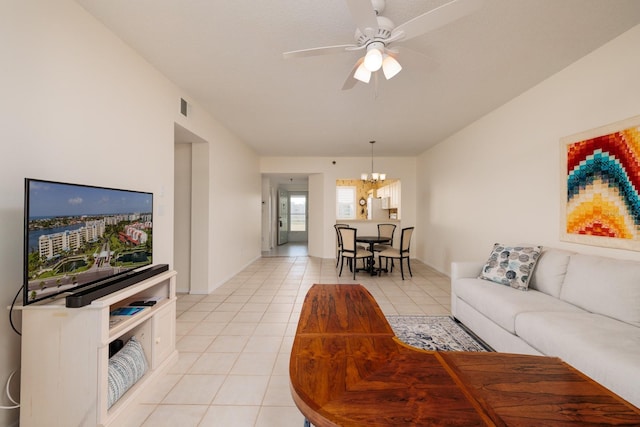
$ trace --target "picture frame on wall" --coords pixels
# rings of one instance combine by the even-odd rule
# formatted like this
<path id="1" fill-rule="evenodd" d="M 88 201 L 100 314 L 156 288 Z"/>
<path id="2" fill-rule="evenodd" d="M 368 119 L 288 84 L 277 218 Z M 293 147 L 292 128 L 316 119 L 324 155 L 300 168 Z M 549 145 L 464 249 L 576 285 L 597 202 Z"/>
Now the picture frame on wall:
<path id="1" fill-rule="evenodd" d="M 629 250 L 640 251 L 640 115 L 614 123 L 565 137 L 560 139 L 561 171 L 561 210 L 560 239 L 568 242 Z"/>

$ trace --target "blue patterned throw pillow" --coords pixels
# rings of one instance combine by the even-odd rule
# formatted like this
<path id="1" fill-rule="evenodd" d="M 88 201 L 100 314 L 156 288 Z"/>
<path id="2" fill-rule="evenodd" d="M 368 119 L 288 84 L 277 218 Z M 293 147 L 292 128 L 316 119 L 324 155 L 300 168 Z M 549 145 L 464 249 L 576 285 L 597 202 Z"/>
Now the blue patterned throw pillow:
<path id="1" fill-rule="evenodd" d="M 148 367 L 145 355 L 141 344 L 132 336 L 121 350 L 109 359 L 108 368 L 108 409 L 132 386 L 146 373 Z"/>
<path id="2" fill-rule="evenodd" d="M 479 278 L 505 285 L 521 290 L 527 290 L 530 279 L 542 249 L 542 246 L 509 246 L 496 243 L 487 262 L 483 268 Z"/>

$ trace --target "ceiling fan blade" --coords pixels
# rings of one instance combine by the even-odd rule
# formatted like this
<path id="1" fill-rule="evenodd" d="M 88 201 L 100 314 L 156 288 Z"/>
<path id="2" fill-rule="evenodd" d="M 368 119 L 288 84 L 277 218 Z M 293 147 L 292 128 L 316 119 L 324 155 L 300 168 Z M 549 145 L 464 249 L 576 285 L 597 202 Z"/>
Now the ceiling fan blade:
<path id="1" fill-rule="evenodd" d="M 364 34 L 368 36 L 372 36 L 378 31 L 378 23 L 376 13 L 373 7 L 371 0 L 345 0 L 352 16 L 352 18 L 358 29 Z M 372 30 L 367 31 L 368 27 Z"/>
<path id="2" fill-rule="evenodd" d="M 346 45 L 340 45 L 320 47 L 286 52 L 283 53 L 283 57 L 286 59 L 294 57 L 304 57 L 321 55 L 344 52 L 349 48 L 357 48 L 358 46 L 354 44 L 348 44 Z"/>
<path id="3" fill-rule="evenodd" d="M 423 34 L 441 27 L 476 11 L 483 5 L 484 0 L 454 0 L 408 21 L 400 25 L 393 30 L 391 37 L 400 32 L 404 34 L 401 40 L 404 41 Z"/>
<path id="4" fill-rule="evenodd" d="M 365 57 L 361 57 L 363 58 L 358 59 L 349 74 L 343 85 L 342 90 L 347 90 L 351 89 L 355 86 L 358 81 L 354 76 L 355 73 L 359 66 L 363 63 Z"/>

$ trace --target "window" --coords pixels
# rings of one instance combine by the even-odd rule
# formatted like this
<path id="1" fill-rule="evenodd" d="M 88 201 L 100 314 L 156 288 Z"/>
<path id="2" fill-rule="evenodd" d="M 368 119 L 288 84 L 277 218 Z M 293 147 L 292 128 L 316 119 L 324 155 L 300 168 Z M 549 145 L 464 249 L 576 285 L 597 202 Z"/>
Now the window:
<path id="1" fill-rule="evenodd" d="M 356 219 L 356 186 L 336 186 L 336 219 Z"/>

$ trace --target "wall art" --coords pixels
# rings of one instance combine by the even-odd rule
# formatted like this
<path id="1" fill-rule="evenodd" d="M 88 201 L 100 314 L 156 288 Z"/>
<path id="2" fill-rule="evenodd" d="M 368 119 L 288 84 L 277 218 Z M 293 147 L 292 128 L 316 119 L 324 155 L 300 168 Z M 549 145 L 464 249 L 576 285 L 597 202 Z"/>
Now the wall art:
<path id="1" fill-rule="evenodd" d="M 561 240 L 576 243 L 640 251 L 640 115 L 622 121 L 567 137 L 561 138 Z"/>

